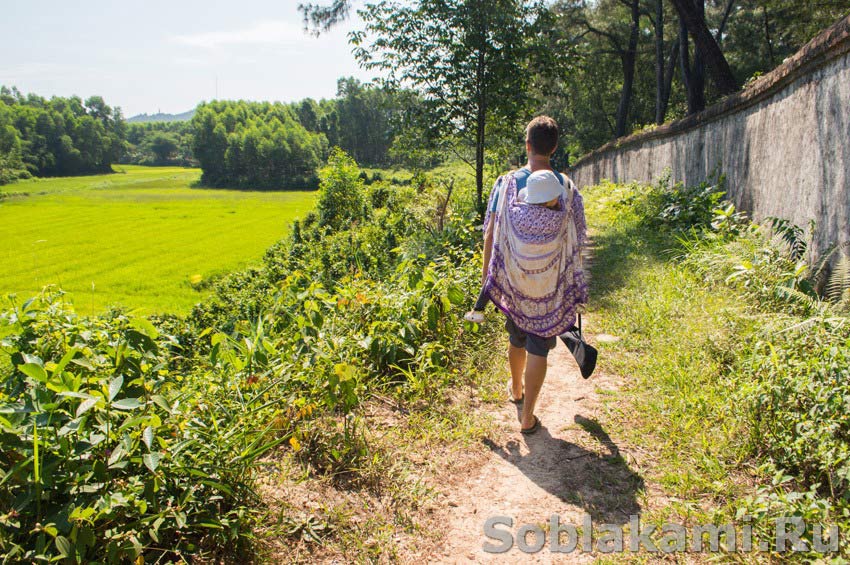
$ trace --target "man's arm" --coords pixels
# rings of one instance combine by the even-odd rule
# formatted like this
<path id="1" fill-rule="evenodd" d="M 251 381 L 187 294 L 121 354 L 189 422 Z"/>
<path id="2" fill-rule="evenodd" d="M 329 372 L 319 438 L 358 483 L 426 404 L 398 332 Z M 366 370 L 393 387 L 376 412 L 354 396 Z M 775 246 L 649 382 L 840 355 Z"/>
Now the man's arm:
<path id="1" fill-rule="evenodd" d="M 485 282 L 487 277 L 492 250 L 493 240 L 493 218 L 491 217 L 485 228 L 484 241 L 483 256 L 482 279 L 482 286 Z"/>
<path id="2" fill-rule="evenodd" d="M 488 201 L 488 212 L 485 225 L 484 240 L 482 274 L 482 285 L 486 282 L 492 250 L 493 240 L 493 225 L 495 221 L 496 204 L 500 195 L 503 176 L 500 176 L 495 182 L 490 194 Z"/>

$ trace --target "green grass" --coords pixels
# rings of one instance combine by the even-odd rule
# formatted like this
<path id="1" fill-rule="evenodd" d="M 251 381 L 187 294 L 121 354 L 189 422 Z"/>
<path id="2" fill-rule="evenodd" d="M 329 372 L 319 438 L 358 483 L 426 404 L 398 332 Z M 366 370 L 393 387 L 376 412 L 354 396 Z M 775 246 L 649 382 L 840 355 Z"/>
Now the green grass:
<path id="1" fill-rule="evenodd" d="M 15 293 L 21 301 L 37 293 L 46 284 L 59 284 L 70 296 L 80 313 L 95 313 L 117 303 L 140 314 L 163 313 L 186 313 L 205 293 L 194 288 L 199 283 L 259 261 L 266 249 L 286 234 L 289 223 L 313 207 L 316 193 L 303 191 L 261 192 L 194 188 L 201 174 L 197 168 L 120 166 L 117 174 L 24 181 L 3 188 L 10 196 L 0 202 L 0 259 L 5 267 L 0 272 L 0 296 Z"/>
<path id="2" fill-rule="evenodd" d="M 622 339 L 611 343 L 599 343 L 599 369 L 624 376 L 625 382 L 621 394 L 609 400 L 609 424 L 616 433 L 652 455 L 649 478 L 662 485 L 675 502 L 652 512 L 647 519 L 710 520 L 714 511 L 727 512 L 742 489 L 728 474 L 743 450 L 739 442 L 745 440 L 734 412 L 729 410 L 732 376 L 726 372 L 726 357 L 720 353 L 737 332 L 733 325 L 741 320 L 743 307 L 733 293 L 718 292 L 675 260 L 670 251 L 677 246 L 673 239 L 641 226 L 629 207 L 619 204 L 629 189 L 607 183 L 584 191 L 588 221 L 595 234 L 596 250 L 592 268 L 591 310 L 595 333 L 610 333 Z"/>
<path id="3" fill-rule="evenodd" d="M 586 209 L 595 243 L 588 331 L 618 335 L 619 341 L 599 343 L 599 370 L 623 376 L 620 394 L 606 399 L 605 426 L 639 455 L 645 478 L 661 487 L 667 499 L 646 508 L 642 518 L 657 525 L 665 521 L 683 524 L 740 521 L 742 514 L 752 516 L 755 539 L 773 539 L 773 517 L 800 516 L 809 524 L 836 524 L 846 531 L 846 436 L 840 435 L 846 420 L 846 351 L 850 338 L 836 325 L 801 314 L 792 301 L 780 302 L 774 289 L 787 280 L 787 265 L 769 253 L 772 244 L 747 232 L 734 239 L 702 235 L 702 248 L 695 245 L 696 231 L 686 246 L 674 231 L 657 228 L 644 220 L 658 218 L 639 187 L 606 183 L 584 190 Z M 748 286 L 727 279 L 734 266 L 754 255 L 762 259 Z M 824 555 L 810 552 L 781 560 L 809 561 Z M 745 562 L 762 562 L 769 555 L 754 553 L 738 557 Z M 804 322 L 807 328 L 794 333 L 787 329 Z M 842 558 L 850 552 L 846 542 L 841 543 Z"/>

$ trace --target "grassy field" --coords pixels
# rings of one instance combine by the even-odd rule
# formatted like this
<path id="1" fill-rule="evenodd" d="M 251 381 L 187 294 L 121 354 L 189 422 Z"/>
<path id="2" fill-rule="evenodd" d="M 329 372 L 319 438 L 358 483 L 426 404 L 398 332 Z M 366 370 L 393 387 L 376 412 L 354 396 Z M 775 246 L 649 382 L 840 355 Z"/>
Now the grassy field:
<path id="1" fill-rule="evenodd" d="M 315 192 L 259 192 L 192 188 L 201 175 L 198 169 L 119 166 L 115 174 L 69 178 L 37 179 L 1 187 L 10 196 L 0 200 L 0 259 L 4 266 L 0 273 L 0 296 L 15 293 L 23 301 L 48 284 L 57 284 L 67 291 L 81 313 L 94 313 L 116 303 L 140 313 L 186 313 L 204 294 L 194 287 L 204 281 L 258 261 L 266 249 L 286 233 L 289 223 L 313 207 Z"/>

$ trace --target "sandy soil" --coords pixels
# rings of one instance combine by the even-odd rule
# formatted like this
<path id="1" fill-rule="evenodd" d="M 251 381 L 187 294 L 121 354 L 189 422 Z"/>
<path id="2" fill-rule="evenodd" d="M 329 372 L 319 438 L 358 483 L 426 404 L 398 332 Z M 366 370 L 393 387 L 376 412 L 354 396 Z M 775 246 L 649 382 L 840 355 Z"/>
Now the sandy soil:
<path id="1" fill-rule="evenodd" d="M 552 553 L 548 532 L 545 547 L 534 553 L 523 552 L 516 542 L 506 553 L 492 553 L 485 550 L 485 545 L 503 546 L 503 541 L 486 537 L 484 530 L 485 519 L 496 516 L 510 517 L 514 526 L 500 525 L 499 529 L 515 536 L 521 525 L 536 525 L 546 532 L 552 515 L 557 513 L 562 527 L 570 524 L 577 527 L 580 537 L 582 523 L 590 516 L 595 530 L 602 524 L 628 524 L 629 516 L 640 512 L 639 494 L 644 488 L 643 478 L 630 468 L 624 455 L 596 419 L 600 406 L 600 395 L 618 388 L 617 378 L 598 372 L 585 381 L 566 347 L 560 343 L 550 354 L 547 375 L 536 410 L 543 427 L 533 435 L 519 434 L 518 408 L 507 400 L 495 408 L 499 426 L 494 436 L 483 440 L 489 448 L 487 461 L 464 477 L 456 477 L 444 519 L 443 543 L 428 557 L 432 560 L 449 563 L 476 562 L 480 563 L 579 562 L 593 561 L 593 556 L 582 551 L 582 543 L 571 553 Z M 535 549 L 535 534 L 528 534 L 526 549 Z M 568 533 L 561 533 L 561 544 L 568 544 Z M 592 327 L 592 320 L 585 318 L 585 328 Z"/>

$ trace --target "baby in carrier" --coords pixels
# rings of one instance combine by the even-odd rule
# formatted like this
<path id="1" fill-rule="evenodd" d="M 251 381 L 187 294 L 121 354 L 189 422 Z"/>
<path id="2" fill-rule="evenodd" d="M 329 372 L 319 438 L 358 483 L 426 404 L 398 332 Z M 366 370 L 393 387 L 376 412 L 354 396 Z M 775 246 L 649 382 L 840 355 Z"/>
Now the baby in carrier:
<path id="1" fill-rule="evenodd" d="M 526 182 L 526 186 L 517 192 L 517 203 L 535 206 L 543 206 L 555 210 L 559 209 L 561 196 L 566 197 L 566 190 L 556 174 L 551 170 L 538 170 L 529 175 Z M 464 314 L 464 319 L 470 322 L 479 323 L 484 322 L 484 310 L 490 300 L 486 285 L 483 284 L 472 310 Z"/>

